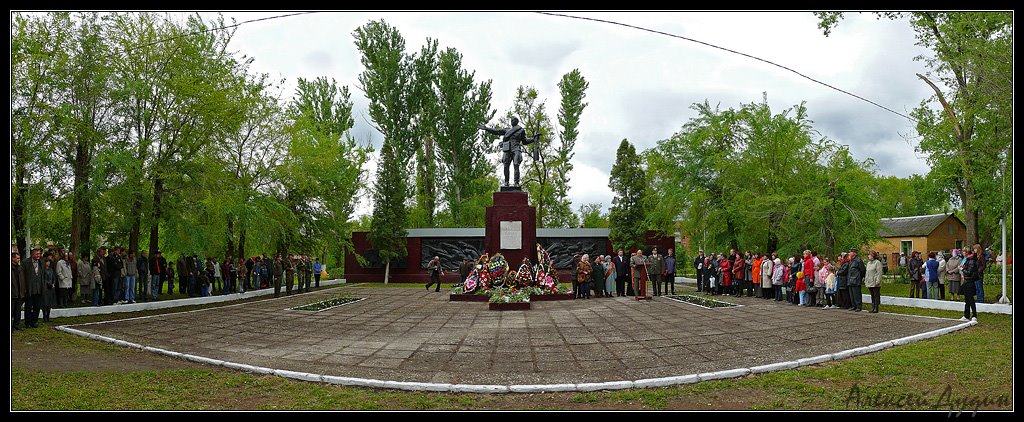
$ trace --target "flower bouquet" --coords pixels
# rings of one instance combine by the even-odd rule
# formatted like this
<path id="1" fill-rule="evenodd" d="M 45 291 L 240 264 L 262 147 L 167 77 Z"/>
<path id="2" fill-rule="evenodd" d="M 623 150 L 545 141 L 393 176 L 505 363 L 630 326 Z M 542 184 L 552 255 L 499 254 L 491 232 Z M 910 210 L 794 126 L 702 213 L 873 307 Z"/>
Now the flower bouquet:
<path id="1" fill-rule="evenodd" d="M 521 288 L 529 287 L 536 284 L 536 279 L 530 265 L 529 259 L 524 257 L 523 261 L 515 275 L 516 285 Z"/>

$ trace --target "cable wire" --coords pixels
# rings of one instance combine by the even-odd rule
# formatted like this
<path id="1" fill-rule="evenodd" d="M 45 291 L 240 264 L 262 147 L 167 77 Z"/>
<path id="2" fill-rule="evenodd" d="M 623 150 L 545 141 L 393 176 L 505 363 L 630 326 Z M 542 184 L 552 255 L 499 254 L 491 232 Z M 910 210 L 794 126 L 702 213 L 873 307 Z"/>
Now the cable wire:
<path id="1" fill-rule="evenodd" d="M 892 113 L 913 121 L 914 119 L 906 115 L 893 110 L 861 96 L 836 87 L 808 76 L 791 68 L 755 56 L 687 37 L 624 23 L 589 17 L 575 16 L 549 12 L 534 12 L 539 14 L 552 16 L 591 21 L 616 25 L 686 40 L 746 57 L 766 63 L 786 70 L 814 82 L 869 103 Z"/>

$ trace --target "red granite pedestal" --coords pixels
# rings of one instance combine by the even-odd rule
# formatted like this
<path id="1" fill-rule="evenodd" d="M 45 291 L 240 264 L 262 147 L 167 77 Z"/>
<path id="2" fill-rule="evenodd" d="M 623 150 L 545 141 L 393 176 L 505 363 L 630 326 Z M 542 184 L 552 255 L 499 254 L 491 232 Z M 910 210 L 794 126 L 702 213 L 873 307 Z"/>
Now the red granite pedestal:
<path id="1" fill-rule="evenodd" d="M 524 257 L 528 257 L 533 265 L 536 261 L 536 207 L 529 205 L 527 193 L 522 191 L 493 192 L 493 206 L 485 208 L 485 250 L 492 255 L 499 251 L 506 259 L 512 272 L 518 269 Z M 502 231 L 503 221 L 506 231 L 515 238 L 506 238 L 506 243 L 502 244 Z M 515 241 L 518 240 L 518 246 Z"/>

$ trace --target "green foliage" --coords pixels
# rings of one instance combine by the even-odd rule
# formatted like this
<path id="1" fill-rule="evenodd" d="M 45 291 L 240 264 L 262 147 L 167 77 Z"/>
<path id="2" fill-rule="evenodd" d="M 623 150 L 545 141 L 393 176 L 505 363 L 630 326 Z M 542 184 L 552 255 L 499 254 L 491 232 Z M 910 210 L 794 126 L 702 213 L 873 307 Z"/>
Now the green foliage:
<path id="1" fill-rule="evenodd" d="M 405 203 L 410 194 L 410 160 L 417 155 L 418 148 L 414 142 L 419 130 L 414 123 L 421 110 L 424 99 L 415 95 L 427 91 L 416 85 L 426 82 L 418 79 L 424 66 L 416 67 L 416 56 L 405 53 L 405 41 L 397 29 L 380 20 L 370 22 L 356 29 L 353 35 L 365 70 L 359 76 L 360 87 L 369 99 L 369 113 L 378 129 L 384 136 L 384 142 L 381 148 L 376 181 L 373 192 L 374 202 L 373 217 L 369 240 L 380 252 L 381 259 L 389 266 L 391 260 L 405 254 L 404 234 L 409 222 L 409 212 Z"/>
<path id="2" fill-rule="evenodd" d="M 443 194 L 444 209 L 439 213 L 438 224 L 445 227 L 482 227 L 485 223 L 485 208 L 491 205 L 493 192 L 498 189 L 498 181 L 493 172 L 493 165 L 485 156 L 494 149 L 481 134 L 476 125 L 492 118 L 496 112 L 489 107 L 492 95 L 490 80 L 477 84 L 473 81 L 475 73 L 462 68 L 462 55 L 452 48 L 448 48 L 439 53 L 438 68 L 434 80 L 436 96 L 430 115 L 433 123 L 431 137 L 435 143 L 436 161 L 440 170 L 438 175 L 440 190 Z"/>
<path id="3" fill-rule="evenodd" d="M 925 62 L 930 70 L 927 76 L 917 75 L 936 92 L 911 113 L 921 139 L 917 149 L 926 154 L 931 170 L 927 178 L 935 182 L 939 192 L 961 209 L 967 232 L 965 241 L 970 244 L 979 241 L 987 245 L 995 241 L 999 219 L 1008 215 L 1012 201 L 1012 178 L 1013 74 L 1012 70 L 1013 12 L 918 12 L 908 13 L 886 12 L 877 16 L 892 19 L 907 19 L 916 33 L 917 45 L 929 49 L 934 55 L 913 58 Z M 816 13 L 826 37 L 844 15 L 838 12 Z"/>
<path id="4" fill-rule="evenodd" d="M 615 195 L 609 213 L 609 237 L 615 249 L 623 248 L 628 250 L 632 250 L 643 245 L 643 235 L 645 231 L 644 221 L 647 211 L 644 206 L 643 199 L 644 193 L 647 187 L 641 160 L 632 144 L 624 138 L 616 151 L 616 160 L 611 170 L 609 185 Z"/>
<path id="5" fill-rule="evenodd" d="M 644 198 L 651 212 L 646 219 L 651 228 L 669 233 L 677 221 L 683 235 L 689 237 L 694 248 L 712 252 L 731 248 L 788 253 L 814 246 L 830 251 L 865 244 L 876 238 L 883 211 L 874 185 L 875 175 L 873 161 L 858 162 L 850 156 L 847 148 L 815 135 L 803 103 L 777 113 L 771 112 L 766 97 L 760 102 L 744 104 L 738 109 L 722 110 L 706 101 L 692 105 L 699 115 L 685 124 L 681 130 L 643 155 L 649 167 L 648 180 L 651 187 Z"/>
<path id="6" fill-rule="evenodd" d="M 609 215 L 601 212 L 602 205 L 599 203 L 587 203 L 581 205 L 579 211 L 579 216 L 583 228 L 609 228 Z"/>

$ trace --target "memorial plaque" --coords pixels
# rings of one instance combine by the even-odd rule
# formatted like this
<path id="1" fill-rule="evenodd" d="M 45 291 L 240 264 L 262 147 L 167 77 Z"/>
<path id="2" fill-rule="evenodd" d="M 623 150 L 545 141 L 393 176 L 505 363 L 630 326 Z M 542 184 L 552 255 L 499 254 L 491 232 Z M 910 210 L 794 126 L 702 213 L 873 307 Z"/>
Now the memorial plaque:
<path id="1" fill-rule="evenodd" d="M 504 249 L 515 250 L 522 249 L 522 221 L 500 221 L 500 249 Z"/>

